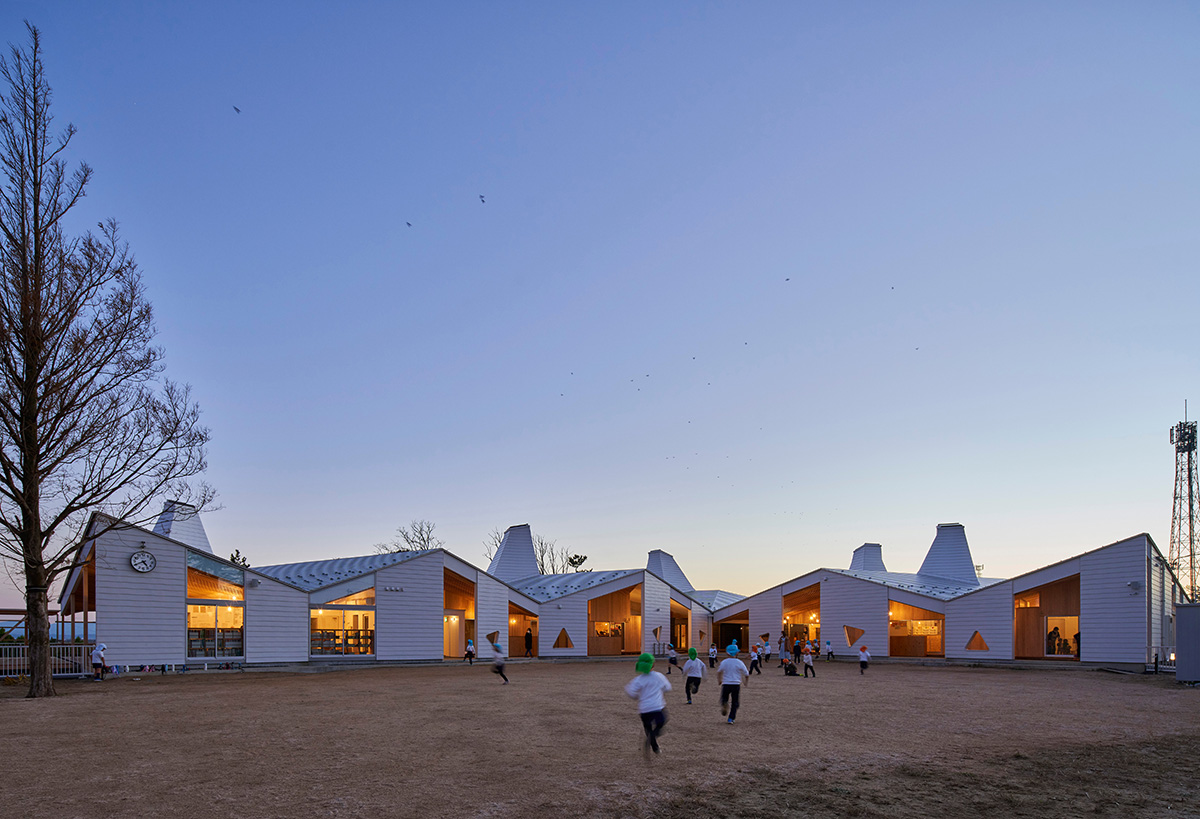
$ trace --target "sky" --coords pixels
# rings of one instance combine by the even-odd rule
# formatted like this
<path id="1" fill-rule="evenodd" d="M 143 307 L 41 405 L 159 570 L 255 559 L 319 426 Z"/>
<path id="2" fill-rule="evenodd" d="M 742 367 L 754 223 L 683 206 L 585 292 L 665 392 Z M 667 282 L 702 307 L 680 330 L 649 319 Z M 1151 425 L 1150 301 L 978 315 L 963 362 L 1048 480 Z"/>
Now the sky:
<path id="1" fill-rule="evenodd" d="M 13 3 L 0 6 L 3 41 L 24 45 L 24 19 L 40 27 L 57 125 L 77 127 L 68 156 L 96 174 L 71 228 L 116 218 L 142 269 L 171 379 L 190 384 L 212 434 L 207 473 L 223 507 L 203 520 L 217 554 L 238 550 L 256 565 L 365 554 L 413 519 L 432 520 L 450 552 L 482 566 L 487 533 L 523 522 L 600 569 L 641 567 L 656 547 L 673 553 L 695 586 L 750 594 L 819 567 L 846 567 L 857 545 L 879 542 L 889 570 L 916 571 L 941 522 L 961 522 L 986 576 L 1009 577 L 1145 531 L 1168 550 L 1175 460 L 1167 435 L 1190 397 L 1199 416 L 1197 322 L 1200 195 L 1200 6 L 1183 3 L 304 3 Z"/>

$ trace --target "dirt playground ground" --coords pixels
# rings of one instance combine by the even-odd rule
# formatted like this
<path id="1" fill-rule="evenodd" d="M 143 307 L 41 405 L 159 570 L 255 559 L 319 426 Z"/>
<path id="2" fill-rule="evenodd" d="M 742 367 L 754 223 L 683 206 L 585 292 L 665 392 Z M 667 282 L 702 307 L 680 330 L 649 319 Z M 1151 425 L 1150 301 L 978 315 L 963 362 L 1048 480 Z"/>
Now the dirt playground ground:
<path id="1" fill-rule="evenodd" d="M 0 815 L 7 817 L 444 817 L 834 817 L 943 817 L 1200 816 L 1200 690 L 1176 685 L 1171 677 L 1124 676 L 1094 671 L 1021 671 L 876 663 L 861 677 L 855 663 L 819 663 L 817 679 L 786 678 L 774 667 L 751 679 L 735 726 L 719 715 L 715 677 L 706 679 L 693 706 L 687 706 L 676 670 L 661 755 L 647 762 L 635 705 L 621 690 L 633 673 L 632 662 L 509 664 L 510 685 L 502 686 L 486 665 L 365 669 L 324 673 L 127 674 L 107 682 L 60 681 L 58 699 L 25 700 L 22 688 L 0 687 L 0 735 L 5 749 L 0 788 Z"/>

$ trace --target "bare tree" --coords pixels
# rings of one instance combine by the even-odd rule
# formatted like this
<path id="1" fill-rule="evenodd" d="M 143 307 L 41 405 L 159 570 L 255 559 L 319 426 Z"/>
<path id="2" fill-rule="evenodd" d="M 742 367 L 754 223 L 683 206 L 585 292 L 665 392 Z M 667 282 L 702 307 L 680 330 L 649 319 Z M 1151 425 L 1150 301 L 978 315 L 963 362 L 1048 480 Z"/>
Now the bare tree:
<path id="1" fill-rule="evenodd" d="M 422 519 L 414 519 L 408 527 L 402 526 L 398 527 L 395 535 L 390 543 L 377 543 L 374 547 L 378 553 L 382 554 L 435 549 L 444 546 L 444 541 L 434 535 L 435 523 Z"/>
<path id="2" fill-rule="evenodd" d="M 84 195 L 93 171 L 84 163 L 70 173 L 62 156 L 76 130 L 69 124 L 57 137 L 51 133 L 51 90 L 45 76 L 38 29 L 27 23 L 28 44 L 0 59 L 0 181 L 0 556 L 20 564 L 25 583 L 31 697 L 54 695 L 49 644 L 48 589 L 59 575 L 74 568 L 75 544 L 90 519 L 98 523 L 87 533 L 90 538 L 109 528 L 148 522 L 153 501 L 170 497 L 203 509 L 214 499 L 208 486 L 188 483 L 206 468 L 205 447 L 210 438 L 188 389 L 163 378 L 163 349 L 152 345 L 156 328 L 137 266 L 114 221 L 99 224 L 99 234 L 67 235 L 62 221 Z"/>
<path id="3" fill-rule="evenodd" d="M 532 535 L 535 557 L 541 574 L 562 574 L 571 571 L 578 572 L 585 571 L 580 567 L 588 559 L 586 555 L 573 554 L 564 547 L 558 547 L 555 541 L 535 533 Z"/>
<path id="4" fill-rule="evenodd" d="M 503 539 L 503 533 L 497 526 L 488 533 L 483 542 L 484 548 L 484 559 L 490 562 L 493 559 L 498 548 Z"/>

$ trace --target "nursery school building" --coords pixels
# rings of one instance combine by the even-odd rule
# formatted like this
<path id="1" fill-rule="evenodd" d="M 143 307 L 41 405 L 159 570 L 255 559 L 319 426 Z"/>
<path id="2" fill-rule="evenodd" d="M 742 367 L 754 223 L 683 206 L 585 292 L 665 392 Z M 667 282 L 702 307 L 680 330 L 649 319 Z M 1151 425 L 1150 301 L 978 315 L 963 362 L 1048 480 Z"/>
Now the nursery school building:
<path id="1" fill-rule="evenodd" d="M 152 530 L 93 519 L 59 599 L 62 627 L 91 622 L 111 665 L 193 665 L 230 662 L 252 665 L 462 660 L 469 639 L 487 659 L 486 641 L 498 642 L 510 657 L 575 658 L 664 653 L 669 643 L 679 651 L 764 641 L 814 639 L 837 654 L 853 655 L 866 644 L 873 657 L 912 657 L 1004 663 L 1031 660 L 1138 667 L 1173 652 L 1175 604 L 1188 602 L 1179 583 L 1151 538 L 1143 533 L 1010 579 L 979 578 L 961 524 L 942 524 L 917 573 L 888 572 L 878 543 L 856 548 L 847 569 L 821 568 L 745 598 L 724 590 L 696 590 L 670 553 L 651 551 L 645 568 L 546 575 L 539 573 L 529 525 L 508 528 L 486 572 L 443 548 L 246 568 L 214 555 L 198 513 L 183 504 L 168 503 Z"/>

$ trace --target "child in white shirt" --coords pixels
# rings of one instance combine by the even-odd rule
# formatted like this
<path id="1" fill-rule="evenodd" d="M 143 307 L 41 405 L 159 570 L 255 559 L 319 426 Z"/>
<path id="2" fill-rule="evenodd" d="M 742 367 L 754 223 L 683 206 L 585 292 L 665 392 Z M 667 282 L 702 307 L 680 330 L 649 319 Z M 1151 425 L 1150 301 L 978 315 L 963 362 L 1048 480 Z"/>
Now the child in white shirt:
<path id="1" fill-rule="evenodd" d="M 715 668 L 718 655 L 718 651 L 715 644 L 710 644 L 709 655 L 709 668 Z"/>
<path id="2" fill-rule="evenodd" d="M 859 651 L 860 669 L 860 674 L 865 674 L 865 671 L 868 667 L 870 655 L 865 645 L 860 647 Z"/>
<path id="3" fill-rule="evenodd" d="M 685 691 L 687 698 L 687 704 L 692 704 L 692 694 L 697 693 L 705 672 L 705 665 L 697 657 L 697 652 L 695 648 L 688 648 L 689 660 L 683 665 L 683 672 L 685 676 Z"/>
<path id="4" fill-rule="evenodd" d="M 654 657 L 648 653 L 642 653 L 636 663 L 637 676 L 625 686 L 625 693 L 630 697 L 638 700 L 638 709 L 646 737 L 644 745 L 647 758 L 660 752 L 657 740 L 667 720 L 664 692 L 671 690 L 671 685 L 661 673 L 653 671 Z"/>
<path id="5" fill-rule="evenodd" d="M 671 666 L 678 667 L 678 656 L 675 648 L 672 644 L 668 644 L 668 668 L 667 675 L 671 675 Z"/>
<path id="6" fill-rule="evenodd" d="M 722 686 L 721 697 L 721 707 L 722 715 L 729 714 L 728 723 L 733 724 L 736 717 L 740 702 L 740 691 L 743 683 L 748 684 L 749 671 L 741 660 L 737 659 L 738 646 L 734 643 L 727 647 L 728 656 L 720 665 L 717 670 L 718 678 Z M 732 699 L 731 710 L 729 704 Z"/>

